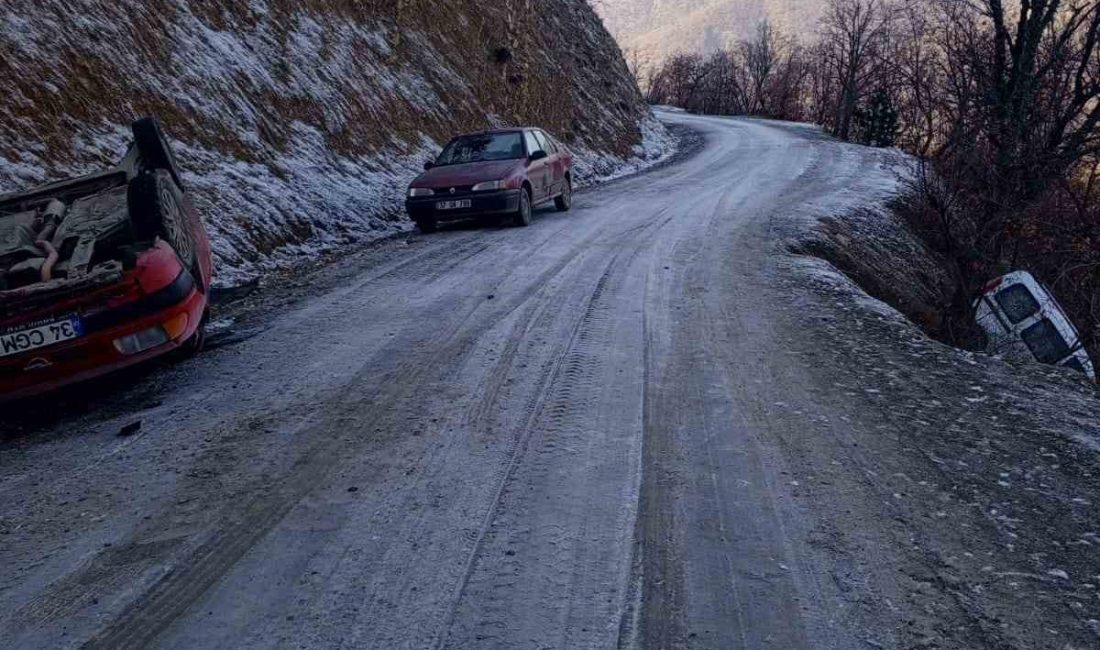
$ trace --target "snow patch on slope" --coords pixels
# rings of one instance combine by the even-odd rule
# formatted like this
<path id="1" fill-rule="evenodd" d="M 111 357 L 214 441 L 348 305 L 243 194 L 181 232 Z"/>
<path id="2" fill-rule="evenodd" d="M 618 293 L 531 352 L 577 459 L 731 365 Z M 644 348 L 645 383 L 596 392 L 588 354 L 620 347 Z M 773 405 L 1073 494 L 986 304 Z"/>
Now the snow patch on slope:
<path id="1" fill-rule="evenodd" d="M 634 147 L 633 157 L 624 159 L 610 154 L 597 152 L 585 147 L 570 147 L 576 156 L 574 172 L 580 187 L 601 183 L 642 171 L 668 159 L 676 152 L 677 146 L 676 140 L 664 127 L 654 115 L 649 115 L 640 125 L 643 140 Z"/>

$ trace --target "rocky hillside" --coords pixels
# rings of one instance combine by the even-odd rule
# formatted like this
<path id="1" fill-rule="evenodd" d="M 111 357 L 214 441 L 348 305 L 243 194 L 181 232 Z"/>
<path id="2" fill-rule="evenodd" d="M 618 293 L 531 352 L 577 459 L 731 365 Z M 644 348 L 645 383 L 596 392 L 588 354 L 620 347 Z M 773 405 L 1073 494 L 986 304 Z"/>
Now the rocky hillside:
<path id="1" fill-rule="evenodd" d="M 637 54 L 642 61 L 655 61 L 677 52 L 708 52 L 731 44 L 751 34 L 757 24 L 766 18 L 787 34 L 807 35 L 814 30 L 825 5 L 824 0 L 598 0 L 594 3 L 609 29 L 629 55 Z"/>
<path id="2" fill-rule="evenodd" d="M 496 125 L 540 124 L 574 147 L 587 178 L 611 174 L 659 155 L 668 138 L 650 114 L 628 76 L 621 52 L 585 0 L 451 0 L 443 12 L 435 0 L 253 0 L 227 3 L 220 0 L 6 0 L 0 7 L 0 75 L 6 85 L 0 96 L 0 193 L 94 169 L 115 161 L 127 146 L 126 124 L 137 115 L 157 114 L 177 141 L 175 147 L 211 228 L 223 283 L 251 274 L 279 259 L 357 240 L 394 228 L 405 182 L 454 132 Z"/>

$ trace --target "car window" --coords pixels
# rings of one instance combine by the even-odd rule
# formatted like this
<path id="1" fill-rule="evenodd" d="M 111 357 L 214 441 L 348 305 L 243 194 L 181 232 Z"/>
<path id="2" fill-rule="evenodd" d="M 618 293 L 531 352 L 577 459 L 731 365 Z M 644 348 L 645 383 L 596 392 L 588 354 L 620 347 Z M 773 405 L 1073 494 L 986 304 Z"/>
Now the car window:
<path id="1" fill-rule="evenodd" d="M 1043 363 L 1054 364 L 1071 354 L 1071 349 L 1054 324 L 1048 319 L 1044 319 L 1022 331 L 1022 338 L 1037 360 Z"/>
<path id="2" fill-rule="evenodd" d="M 555 153 L 556 149 L 548 137 L 542 131 L 535 131 L 534 133 L 536 138 L 544 151 L 545 151 L 549 154 Z"/>
<path id="3" fill-rule="evenodd" d="M 437 160 L 436 165 L 447 165 L 486 161 L 524 158 L 523 142 L 519 131 L 509 133 L 484 134 L 465 136 L 456 139 L 447 145 Z"/>
<path id="4" fill-rule="evenodd" d="M 998 292 L 995 296 L 997 302 L 1012 324 L 1017 324 L 1039 312 L 1040 305 L 1024 284 L 1017 283 Z"/>
<path id="5" fill-rule="evenodd" d="M 542 151 L 543 149 L 531 131 L 526 131 L 524 134 L 528 150 L 528 155 L 532 154 L 537 151 Z"/>

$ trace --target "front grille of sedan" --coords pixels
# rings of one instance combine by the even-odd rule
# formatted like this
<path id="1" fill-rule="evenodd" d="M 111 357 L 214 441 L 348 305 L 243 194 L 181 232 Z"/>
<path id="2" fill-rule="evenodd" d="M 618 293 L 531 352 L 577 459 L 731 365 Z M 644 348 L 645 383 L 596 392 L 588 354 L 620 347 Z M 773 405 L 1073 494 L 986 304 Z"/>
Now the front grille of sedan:
<path id="1" fill-rule="evenodd" d="M 456 196 L 471 193 L 474 185 L 457 185 L 455 186 L 438 187 L 433 188 L 436 197 L 443 197 L 450 196 L 452 187 L 455 190 L 454 195 Z"/>

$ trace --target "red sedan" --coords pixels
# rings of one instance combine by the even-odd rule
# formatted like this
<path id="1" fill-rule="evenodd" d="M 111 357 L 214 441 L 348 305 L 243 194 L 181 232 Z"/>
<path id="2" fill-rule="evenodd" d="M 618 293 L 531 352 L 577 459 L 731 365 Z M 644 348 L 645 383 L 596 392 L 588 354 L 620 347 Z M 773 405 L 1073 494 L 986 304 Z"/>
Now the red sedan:
<path id="1" fill-rule="evenodd" d="M 433 232 L 439 223 L 486 215 L 511 219 L 516 226 L 528 226 L 531 222 L 532 209 L 552 200 L 559 211 L 566 211 L 571 207 L 572 188 L 572 154 L 560 143 L 538 128 L 514 128 L 462 135 L 451 140 L 436 160 L 425 164 L 425 172 L 415 179 L 408 188 L 406 206 L 409 216 L 423 232 Z"/>
<path id="2" fill-rule="evenodd" d="M 118 167 L 94 175 L 47 185 L 27 192 L 0 196 L 0 402 L 31 395 L 113 371 L 175 350 L 196 351 L 203 343 L 212 271 L 211 251 L 203 225 L 183 183 L 171 151 L 157 121 L 147 118 L 132 124 L 134 142 Z"/>

